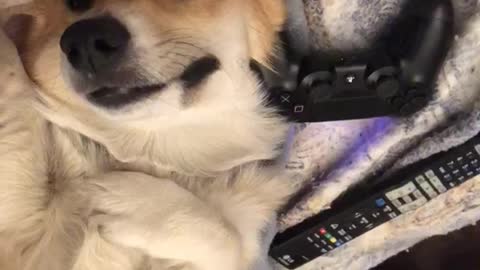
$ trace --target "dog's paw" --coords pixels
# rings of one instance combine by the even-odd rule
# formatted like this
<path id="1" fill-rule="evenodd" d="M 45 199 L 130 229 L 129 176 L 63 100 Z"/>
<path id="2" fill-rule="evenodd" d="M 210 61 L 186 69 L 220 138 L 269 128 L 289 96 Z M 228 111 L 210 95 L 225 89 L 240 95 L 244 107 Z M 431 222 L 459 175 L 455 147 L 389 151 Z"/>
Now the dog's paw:
<path id="1" fill-rule="evenodd" d="M 131 217 L 127 215 L 102 214 L 98 213 L 91 216 L 89 222 L 89 226 L 94 230 L 98 231 L 102 238 L 109 242 L 126 247 L 134 248 L 146 251 L 148 251 L 147 243 L 146 242 L 148 237 L 145 228 L 140 224 L 135 224 L 135 222 L 131 222 Z"/>
<path id="2" fill-rule="evenodd" d="M 98 230 L 102 237 L 109 241 L 119 245 L 141 249 L 148 250 L 148 240 L 155 236 L 154 233 L 160 231 L 162 220 L 162 216 L 166 216 L 174 210 L 168 200 L 176 199 L 174 195 L 169 197 L 164 195 L 165 190 L 174 189 L 180 189 L 174 184 L 169 181 L 159 179 L 146 175 L 135 173 L 113 173 L 91 181 L 91 195 L 90 202 L 91 214 L 89 220 L 90 227 Z"/>
<path id="3" fill-rule="evenodd" d="M 98 230 L 101 236 L 112 243 L 131 248 L 135 248 L 154 258 L 167 259 L 190 262 L 200 269 L 217 270 L 223 269 L 220 265 L 227 265 L 230 270 L 242 270 L 240 259 L 242 255 L 240 236 L 234 227 L 217 211 L 188 191 L 180 187 L 173 182 L 135 173 L 112 173 L 92 181 L 91 202 L 92 215 L 89 222 L 91 227 Z M 218 258 L 213 262 L 211 258 Z"/>

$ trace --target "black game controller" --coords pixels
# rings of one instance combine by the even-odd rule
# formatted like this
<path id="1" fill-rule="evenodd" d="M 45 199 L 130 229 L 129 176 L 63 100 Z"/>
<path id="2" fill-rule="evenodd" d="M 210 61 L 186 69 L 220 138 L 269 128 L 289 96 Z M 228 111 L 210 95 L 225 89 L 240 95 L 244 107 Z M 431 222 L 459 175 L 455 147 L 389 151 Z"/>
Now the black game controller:
<path id="1" fill-rule="evenodd" d="M 362 52 L 351 52 L 339 57 L 316 51 L 299 52 L 294 49 L 296 41 L 286 39 L 285 58 L 279 60 L 275 67 L 276 73 L 262 71 L 265 84 L 271 93 L 273 102 L 281 108 L 282 113 L 297 122 L 315 122 L 367 118 L 391 115 L 401 116 L 413 113 L 424 107 L 432 97 L 436 78 L 450 48 L 454 37 L 454 14 L 451 0 L 423 0 L 421 1 L 410 1 L 403 7 L 399 18 L 393 25 L 389 25 L 372 48 Z"/>

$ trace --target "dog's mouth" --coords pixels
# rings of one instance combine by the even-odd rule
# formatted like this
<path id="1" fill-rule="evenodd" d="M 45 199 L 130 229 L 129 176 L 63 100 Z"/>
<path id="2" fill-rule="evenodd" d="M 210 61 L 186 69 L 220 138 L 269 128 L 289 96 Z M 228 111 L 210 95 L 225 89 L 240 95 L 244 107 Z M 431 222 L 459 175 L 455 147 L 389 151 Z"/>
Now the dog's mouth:
<path id="1" fill-rule="evenodd" d="M 140 84 L 140 86 L 134 86 L 127 82 L 128 86 L 124 86 L 119 82 L 115 83 L 115 80 L 99 80 L 107 84 L 107 86 L 103 85 L 100 87 L 86 94 L 87 101 L 99 106 L 110 109 L 117 109 L 125 106 L 129 104 L 138 102 L 151 96 L 163 90 L 170 82 L 177 81 L 182 84 L 183 88 L 186 90 L 190 90 L 197 87 L 211 75 L 220 68 L 220 62 L 216 57 L 208 55 L 195 60 L 188 65 L 180 74 L 172 76 L 171 79 L 163 83 L 153 83 L 145 82 Z M 128 73 L 123 77 L 129 77 Z"/>
<path id="2" fill-rule="evenodd" d="M 100 106 L 108 108 L 118 108 L 137 101 L 147 98 L 155 93 L 159 92 L 167 86 L 162 83 L 144 86 L 134 87 L 102 87 L 98 89 L 93 91 L 87 95 L 87 99 L 91 102 Z"/>

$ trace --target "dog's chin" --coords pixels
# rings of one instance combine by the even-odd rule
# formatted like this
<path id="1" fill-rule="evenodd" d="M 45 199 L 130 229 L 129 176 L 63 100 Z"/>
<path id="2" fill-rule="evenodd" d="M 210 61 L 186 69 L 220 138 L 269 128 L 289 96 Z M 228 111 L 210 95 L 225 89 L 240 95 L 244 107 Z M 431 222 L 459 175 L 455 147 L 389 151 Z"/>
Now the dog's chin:
<path id="1" fill-rule="evenodd" d="M 163 90 L 167 86 L 161 82 L 160 84 L 153 84 L 144 86 L 134 87 L 102 87 L 95 90 L 88 94 L 87 95 L 87 99 L 92 103 L 98 106 L 111 109 L 121 108 L 130 104 L 138 102 L 147 98 Z"/>

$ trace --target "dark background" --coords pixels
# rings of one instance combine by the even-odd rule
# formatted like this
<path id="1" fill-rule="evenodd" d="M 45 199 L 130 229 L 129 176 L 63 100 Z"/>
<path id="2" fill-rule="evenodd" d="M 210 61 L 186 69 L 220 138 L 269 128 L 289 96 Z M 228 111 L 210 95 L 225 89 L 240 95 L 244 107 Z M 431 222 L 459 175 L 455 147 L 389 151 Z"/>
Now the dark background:
<path id="1" fill-rule="evenodd" d="M 444 236 L 437 236 L 426 240 L 418 244 L 412 248 L 393 257 L 377 267 L 370 270 L 480 270 L 480 222 L 474 226 L 470 226 L 458 231 L 456 231 Z"/>

